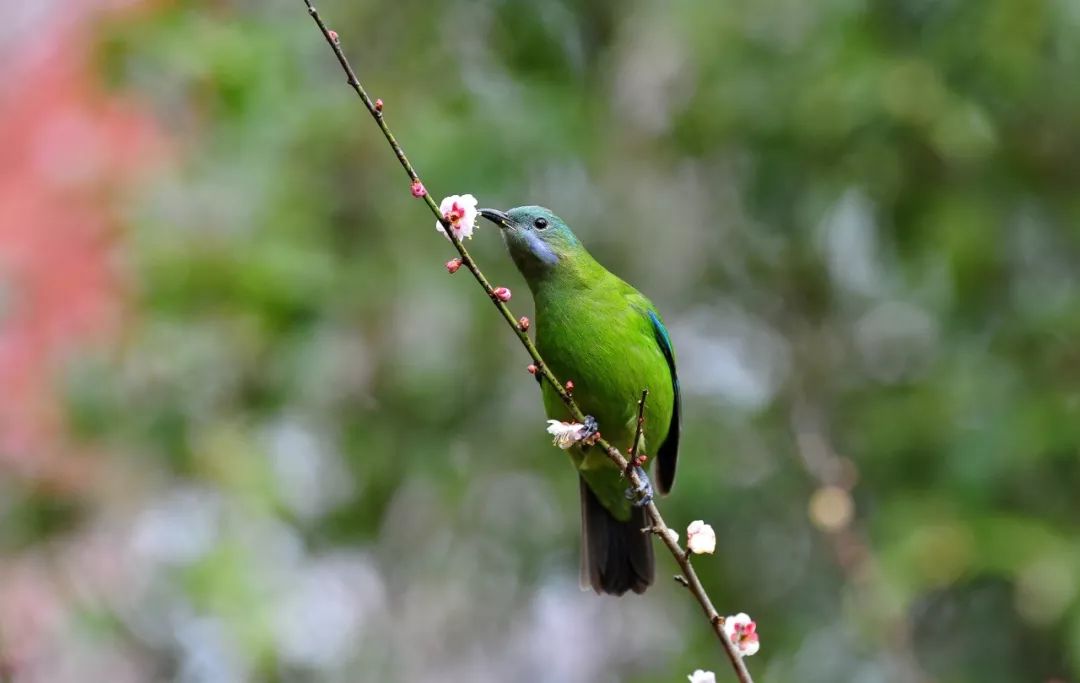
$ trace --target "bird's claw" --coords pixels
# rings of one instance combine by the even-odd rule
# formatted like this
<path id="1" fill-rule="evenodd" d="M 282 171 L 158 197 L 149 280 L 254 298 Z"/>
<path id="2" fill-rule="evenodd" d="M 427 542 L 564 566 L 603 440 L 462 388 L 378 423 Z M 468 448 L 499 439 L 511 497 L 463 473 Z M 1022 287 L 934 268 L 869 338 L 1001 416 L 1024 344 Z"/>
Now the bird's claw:
<path id="1" fill-rule="evenodd" d="M 582 451 L 588 451 L 599 437 L 598 421 L 591 415 L 586 415 L 582 422 L 582 428 L 581 437 L 579 443 Z"/>
<path id="2" fill-rule="evenodd" d="M 625 494 L 627 499 L 634 501 L 635 507 L 643 507 L 649 504 L 653 498 L 653 488 L 650 480 L 647 474 L 643 468 L 636 465 L 633 469 L 637 476 L 640 482 L 640 486 L 633 488 L 628 488 Z"/>

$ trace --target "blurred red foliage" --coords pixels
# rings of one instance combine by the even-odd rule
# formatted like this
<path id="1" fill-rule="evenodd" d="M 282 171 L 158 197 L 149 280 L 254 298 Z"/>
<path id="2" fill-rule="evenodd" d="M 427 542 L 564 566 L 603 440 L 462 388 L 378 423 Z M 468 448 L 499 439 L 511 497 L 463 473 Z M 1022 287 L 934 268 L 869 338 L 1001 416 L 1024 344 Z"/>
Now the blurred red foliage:
<path id="1" fill-rule="evenodd" d="M 86 479 L 67 442 L 56 389 L 59 372 L 74 350 L 114 340 L 124 313 L 123 257 L 117 231 L 117 204 L 138 174 L 163 159 L 163 136 L 149 112 L 126 94 L 108 91 L 97 76 L 93 58 L 93 20 L 104 12 L 131 12 L 136 5 L 98 0 L 81 0 L 22 10 L 22 31 L 7 30 L 7 44 L 0 47 L 6 70 L 0 92 L 0 396 L 0 469 L 38 479 L 43 483 L 68 488 Z"/>

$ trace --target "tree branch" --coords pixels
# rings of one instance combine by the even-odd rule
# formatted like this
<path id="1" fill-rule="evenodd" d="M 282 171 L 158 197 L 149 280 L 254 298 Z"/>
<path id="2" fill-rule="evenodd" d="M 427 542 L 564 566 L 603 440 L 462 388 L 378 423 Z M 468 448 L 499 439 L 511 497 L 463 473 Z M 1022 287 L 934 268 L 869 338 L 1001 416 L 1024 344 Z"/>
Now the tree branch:
<path id="1" fill-rule="evenodd" d="M 701 607 L 719 640 L 731 664 L 737 678 L 742 683 L 754 683 L 737 649 L 724 630 L 724 619 L 716 610 L 696 574 L 691 563 L 689 552 L 680 547 L 674 534 L 666 524 L 655 503 L 650 500 L 645 506 L 651 524 L 650 528 L 642 531 L 656 534 L 669 550 L 682 571 L 684 583 Z M 456 236 L 429 193 L 425 192 L 423 197 L 427 206 L 443 227 L 446 235 L 459 254 L 462 261 L 483 289 L 520 341 L 536 366 L 538 375 L 542 375 L 556 391 L 571 415 L 578 422 L 583 423 L 586 417 L 565 387 L 555 376 L 544 361 L 530 337 L 518 322 L 507 305 L 496 296 L 494 290 L 460 239 Z M 413 183 L 420 183 L 420 178 L 386 123 L 380 106 L 373 102 L 360 82 L 342 50 L 338 36 L 328 28 L 310 0 L 304 0 L 307 10 L 333 51 L 347 78 L 347 82 L 359 96 L 386 139 L 401 165 Z M 596 443 L 619 469 L 627 473 L 627 478 L 634 489 L 641 489 L 643 482 L 627 459 L 614 446 L 598 435 Z M 645 399 L 648 392 L 646 388 L 639 403 L 639 418 L 636 437 L 630 448 L 631 456 L 636 457 L 644 418 L 643 414 Z"/>

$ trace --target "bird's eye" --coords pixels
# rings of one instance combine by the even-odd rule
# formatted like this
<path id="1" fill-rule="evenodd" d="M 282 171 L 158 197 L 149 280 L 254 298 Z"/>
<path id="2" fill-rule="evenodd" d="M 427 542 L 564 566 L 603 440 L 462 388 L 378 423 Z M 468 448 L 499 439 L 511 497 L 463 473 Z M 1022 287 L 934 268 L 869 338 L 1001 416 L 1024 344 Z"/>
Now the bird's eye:
<path id="1" fill-rule="evenodd" d="M 548 226 L 548 222 L 546 218 L 540 217 L 534 220 L 534 226 L 539 230 L 545 230 Z"/>

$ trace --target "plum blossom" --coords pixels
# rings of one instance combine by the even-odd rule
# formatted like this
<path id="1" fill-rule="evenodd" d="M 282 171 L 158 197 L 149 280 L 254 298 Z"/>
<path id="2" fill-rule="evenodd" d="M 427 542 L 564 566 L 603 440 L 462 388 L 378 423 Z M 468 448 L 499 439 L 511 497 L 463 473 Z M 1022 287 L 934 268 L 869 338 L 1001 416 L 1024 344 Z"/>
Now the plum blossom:
<path id="1" fill-rule="evenodd" d="M 453 233 L 458 239 L 471 238 L 478 213 L 477 208 L 477 199 L 471 194 L 453 195 L 444 198 L 440 203 L 439 210 L 446 222 L 450 224 Z M 447 234 L 442 223 L 437 221 L 436 228 L 440 233 Z"/>
<path id="2" fill-rule="evenodd" d="M 745 613 L 739 613 L 725 618 L 724 626 L 725 632 L 741 656 L 752 656 L 760 649 L 759 637 L 756 631 L 756 623 Z"/>
<path id="3" fill-rule="evenodd" d="M 716 538 L 715 533 L 712 527 L 701 520 L 696 520 L 689 525 L 687 529 L 687 544 L 689 551 L 696 554 L 711 553 L 715 552 L 716 542 Z"/>
<path id="4" fill-rule="evenodd" d="M 547 432 L 553 436 L 553 444 L 564 450 L 568 449 L 575 444 L 589 436 L 589 430 L 585 425 L 578 423 L 569 423 L 556 420 L 548 420 Z"/>
<path id="5" fill-rule="evenodd" d="M 690 683 L 716 683 L 716 679 L 715 674 L 711 671 L 706 671 L 698 669 L 688 676 Z"/>

